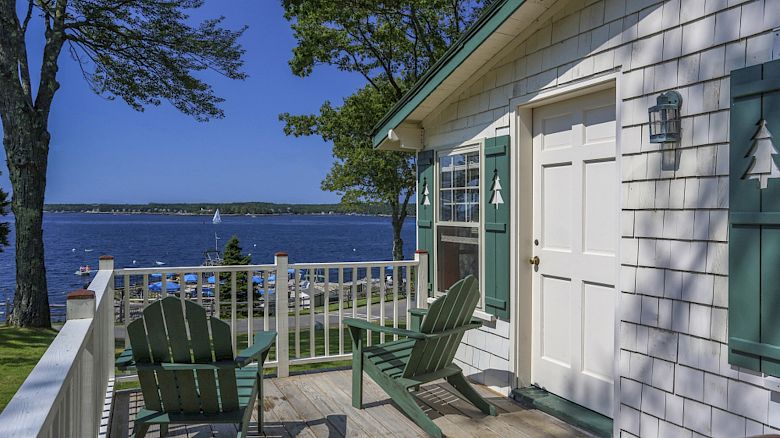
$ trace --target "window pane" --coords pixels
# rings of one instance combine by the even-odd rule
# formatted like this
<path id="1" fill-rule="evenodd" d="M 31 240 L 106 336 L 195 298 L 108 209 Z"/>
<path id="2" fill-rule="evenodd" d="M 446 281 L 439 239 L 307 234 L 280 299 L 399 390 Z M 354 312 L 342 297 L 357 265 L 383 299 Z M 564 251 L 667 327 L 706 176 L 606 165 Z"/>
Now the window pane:
<path id="1" fill-rule="evenodd" d="M 441 199 L 440 206 L 439 221 L 479 222 L 479 207 L 471 204 L 478 204 L 480 200 L 479 191 L 480 178 L 479 159 L 481 159 L 478 151 L 461 154 L 452 154 L 439 157 L 440 186 L 438 187 Z"/>
<path id="2" fill-rule="evenodd" d="M 448 171 L 445 171 L 441 173 L 441 180 L 442 188 L 448 188 L 452 187 L 452 173 Z"/>
<path id="3" fill-rule="evenodd" d="M 439 291 L 445 292 L 457 281 L 469 275 L 479 276 L 479 249 L 478 228 L 466 227 L 438 227 L 437 257 L 437 283 Z"/>
<path id="4" fill-rule="evenodd" d="M 457 170 L 453 172 L 453 180 L 454 187 L 465 187 L 466 179 L 466 171 L 464 170 Z"/>
<path id="5" fill-rule="evenodd" d="M 459 222 L 466 222 L 466 204 L 456 204 L 455 207 L 455 214 L 454 221 Z"/>

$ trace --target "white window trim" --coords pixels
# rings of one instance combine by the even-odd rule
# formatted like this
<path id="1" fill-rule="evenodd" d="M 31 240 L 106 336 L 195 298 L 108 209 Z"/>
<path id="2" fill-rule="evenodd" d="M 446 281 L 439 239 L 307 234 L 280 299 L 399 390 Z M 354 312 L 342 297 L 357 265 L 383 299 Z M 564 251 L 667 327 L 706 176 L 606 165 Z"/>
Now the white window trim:
<path id="1" fill-rule="evenodd" d="M 432 283 L 434 296 L 428 299 L 429 303 L 446 293 L 439 290 L 438 281 L 438 268 L 439 226 L 450 227 L 478 228 L 478 251 L 480 300 L 474 313 L 474 317 L 491 322 L 495 320 L 495 316 L 484 311 L 485 294 L 484 279 L 485 266 L 484 247 L 484 235 L 485 209 L 482 205 L 483 194 L 484 160 L 484 137 L 467 141 L 457 145 L 435 150 L 434 163 L 434 187 L 436 195 L 436 201 L 433 206 L 433 233 L 434 237 L 433 254 L 433 260 L 434 266 Z M 439 219 L 440 207 L 441 167 L 439 158 L 443 156 L 457 155 L 472 152 L 479 152 L 479 172 L 480 178 L 479 187 L 479 222 L 472 222 L 443 221 Z"/>

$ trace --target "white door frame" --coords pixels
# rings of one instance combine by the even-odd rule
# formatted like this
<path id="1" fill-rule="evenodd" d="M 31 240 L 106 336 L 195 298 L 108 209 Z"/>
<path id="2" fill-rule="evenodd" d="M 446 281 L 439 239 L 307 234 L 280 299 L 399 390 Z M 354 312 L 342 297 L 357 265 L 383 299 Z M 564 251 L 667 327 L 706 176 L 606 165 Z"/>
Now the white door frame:
<path id="1" fill-rule="evenodd" d="M 513 336 L 512 349 L 518 387 L 528 386 L 532 381 L 532 345 L 534 338 L 532 331 L 535 323 L 532 319 L 532 272 L 527 262 L 532 255 L 533 205 L 533 163 L 532 156 L 533 108 L 611 88 L 615 89 L 616 132 L 617 202 L 618 210 L 622 211 L 622 191 L 621 138 L 622 102 L 620 90 L 621 72 L 616 70 L 603 75 L 519 97 L 510 100 L 509 128 L 511 140 L 511 150 L 515 151 L 510 168 L 513 175 L 513 193 L 517 194 L 514 204 L 511 226 L 516 236 L 512 253 L 516 254 L 512 268 L 512 290 L 517 291 L 511 307 L 511 316 Z M 613 374 L 614 378 L 613 419 L 618 419 L 620 400 L 619 396 L 620 326 L 621 303 L 620 282 L 620 226 L 615 233 L 616 244 L 615 283 L 616 287 Z M 614 421 L 613 435 L 620 432 L 616 429 L 618 422 Z"/>

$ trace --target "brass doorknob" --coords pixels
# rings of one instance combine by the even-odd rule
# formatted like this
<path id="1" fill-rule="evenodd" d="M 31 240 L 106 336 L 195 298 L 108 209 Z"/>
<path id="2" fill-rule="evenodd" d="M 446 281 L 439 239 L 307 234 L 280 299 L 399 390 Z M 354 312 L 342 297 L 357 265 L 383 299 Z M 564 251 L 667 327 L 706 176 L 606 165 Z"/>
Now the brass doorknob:
<path id="1" fill-rule="evenodd" d="M 538 256 L 535 256 L 529 259 L 529 263 L 535 266 L 537 266 L 540 264 L 540 260 Z"/>

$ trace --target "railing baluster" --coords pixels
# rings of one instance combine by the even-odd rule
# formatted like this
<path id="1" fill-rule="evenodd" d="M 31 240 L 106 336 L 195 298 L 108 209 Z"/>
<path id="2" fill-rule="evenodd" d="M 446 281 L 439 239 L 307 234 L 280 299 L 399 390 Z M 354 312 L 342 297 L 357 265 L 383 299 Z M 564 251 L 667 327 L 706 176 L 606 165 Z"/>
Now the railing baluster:
<path id="1" fill-rule="evenodd" d="M 329 269 L 325 268 L 323 272 L 324 278 L 323 306 L 323 319 L 324 341 L 324 355 L 329 356 L 330 347 L 329 318 L 329 299 L 330 295 L 329 286 Z"/>
<path id="2" fill-rule="evenodd" d="M 309 271 L 309 276 L 311 288 L 309 312 L 309 357 L 316 357 L 315 340 L 315 317 L 316 301 L 315 297 L 316 293 L 316 272 L 312 267 Z"/>
<path id="3" fill-rule="evenodd" d="M 183 305 L 186 298 L 186 288 L 185 273 L 181 272 L 177 275 L 179 275 L 179 295 L 182 305 Z M 164 291 L 163 297 L 167 296 L 167 291 Z"/>
<path id="4" fill-rule="evenodd" d="M 386 290 L 386 266 L 380 266 L 379 276 L 380 276 L 379 282 L 380 292 L 380 325 L 385 327 L 385 318 L 386 320 L 385 312 Z M 380 343 L 385 343 L 385 333 L 380 331 Z"/>
<path id="5" fill-rule="evenodd" d="M 344 354 L 344 342 L 343 319 L 344 318 L 343 311 L 343 303 L 344 299 L 343 294 L 344 272 L 344 268 L 339 268 L 338 273 L 338 321 L 337 325 L 339 333 L 338 339 L 339 355 Z"/>
<path id="6" fill-rule="evenodd" d="M 231 329 L 232 347 L 234 352 L 238 351 L 237 350 L 237 335 L 236 331 L 237 307 L 237 274 L 234 270 L 231 274 L 231 321 L 230 325 Z"/>
<path id="7" fill-rule="evenodd" d="M 262 284 L 263 310 L 263 330 L 268 332 L 269 328 L 269 310 L 270 304 L 268 282 L 268 272 L 263 270 L 261 274 Z"/>
<path id="8" fill-rule="evenodd" d="M 197 272 L 199 273 L 196 273 L 197 277 L 196 289 L 197 299 L 197 303 L 202 306 L 203 300 L 202 294 L 203 292 L 203 283 L 202 285 L 203 276 L 201 272 Z"/>
<path id="9" fill-rule="evenodd" d="M 369 264 L 366 268 L 366 290 L 365 294 L 366 298 L 366 320 L 370 322 L 371 321 L 372 299 L 372 266 Z M 372 345 L 372 340 L 373 332 L 369 330 L 367 334 L 367 345 L 370 346 Z"/>
<path id="10" fill-rule="evenodd" d="M 167 293 L 167 276 L 165 272 L 162 273 L 161 284 L 161 289 L 160 296 L 157 298 L 160 299 L 164 298 L 166 293 Z"/>
<path id="11" fill-rule="evenodd" d="M 400 269 L 396 266 L 392 266 L 392 282 L 393 304 L 393 327 L 398 329 L 398 324 L 399 320 L 398 315 L 398 269 Z M 397 334 L 393 336 L 394 340 L 399 339 Z"/>
<path id="12" fill-rule="evenodd" d="M 149 275 L 147 274 L 142 274 L 143 279 L 142 302 L 142 307 L 141 311 L 146 308 L 148 304 L 149 286 Z"/>
<path id="13" fill-rule="evenodd" d="M 301 278 L 301 271 L 296 268 L 294 275 L 294 347 L 294 353 L 296 358 L 300 358 L 300 301 L 302 298 L 302 293 L 301 289 L 302 285 Z"/>
<path id="14" fill-rule="evenodd" d="M 251 346 L 253 341 L 253 316 L 254 280 L 253 282 L 254 275 L 253 271 L 248 271 L 247 274 L 247 346 Z"/>
<path id="15" fill-rule="evenodd" d="M 357 295 L 358 275 L 359 269 L 357 266 L 353 268 L 351 277 L 352 281 L 351 289 L 352 309 L 352 317 L 357 319 L 357 303 L 358 305 L 357 299 L 358 299 Z"/>
<path id="16" fill-rule="evenodd" d="M 214 300 L 215 306 L 214 310 L 217 318 L 221 318 L 220 305 L 220 271 L 213 271 L 214 279 Z"/>
<path id="17" fill-rule="evenodd" d="M 406 307 L 406 317 L 405 321 L 407 330 L 410 328 L 411 314 L 410 312 L 412 307 L 412 285 L 411 276 L 412 266 L 408 264 L 405 269 L 405 278 Z"/>
<path id="18" fill-rule="evenodd" d="M 130 347 L 129 340 L 129 336 L 127 330 L 127 326 L 130 322 L 130 275 L 125 274 L 123 278 L 124 280 L 123 312 L 124 312 L 123 322 L 125 327 L 124 346 L 126 348 Z"/>

